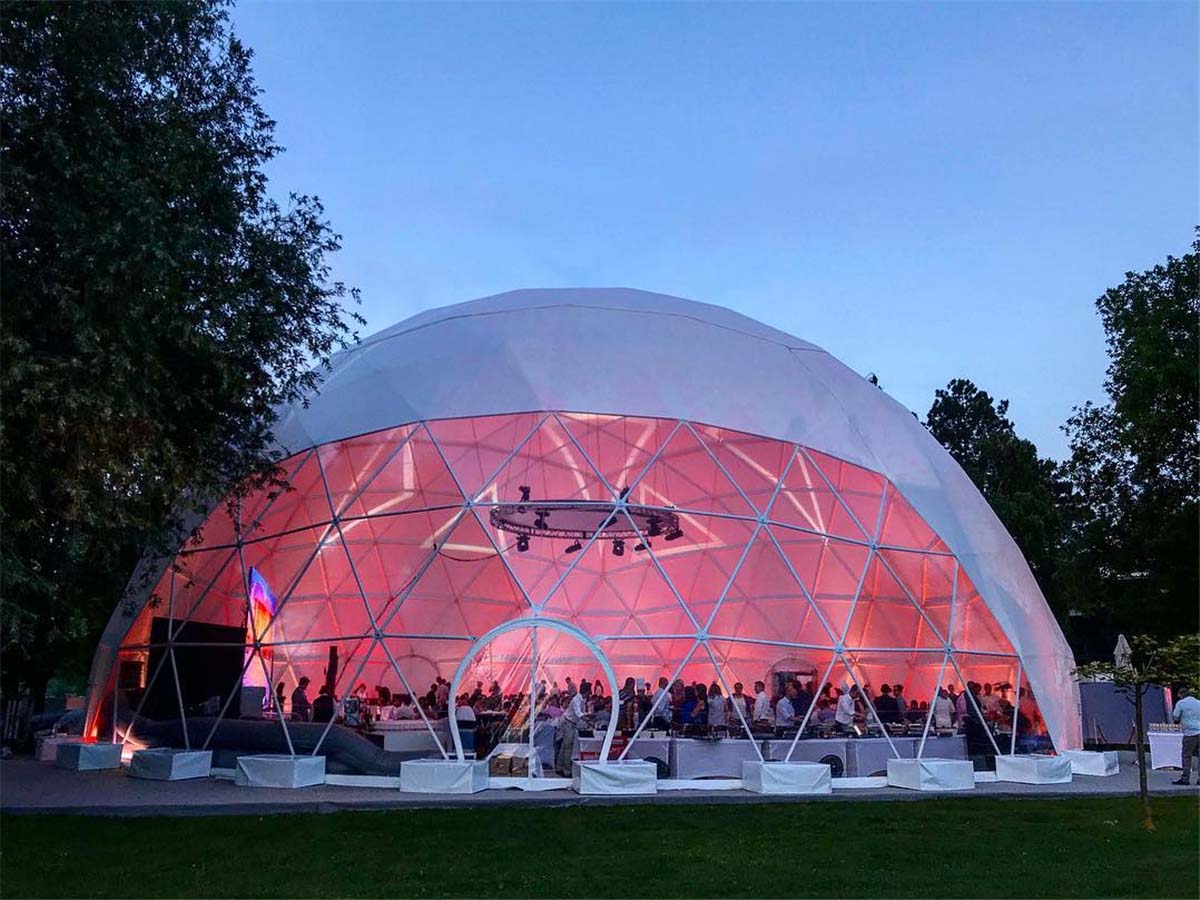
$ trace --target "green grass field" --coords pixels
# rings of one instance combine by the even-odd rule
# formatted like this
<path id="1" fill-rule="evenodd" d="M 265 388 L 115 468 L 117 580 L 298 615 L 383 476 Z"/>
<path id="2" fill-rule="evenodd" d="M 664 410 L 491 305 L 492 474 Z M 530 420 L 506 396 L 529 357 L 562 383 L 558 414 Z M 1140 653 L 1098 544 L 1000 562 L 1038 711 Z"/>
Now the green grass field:
<path id="1" fill-rule="evenodd" d="M 1141 831 L 1137 799 L 971 799 L 925 801 L 532 808 L 514 807 L 241 817 L 109 818 L 30 816 L 0 818 L 0 897 L 464 896 L 737 897 L 928 896 L 985 897 L 1196 897 L 1200 892 L 1200 803 L 1194 798 L 1155 799 L 1158 832 Z"/>

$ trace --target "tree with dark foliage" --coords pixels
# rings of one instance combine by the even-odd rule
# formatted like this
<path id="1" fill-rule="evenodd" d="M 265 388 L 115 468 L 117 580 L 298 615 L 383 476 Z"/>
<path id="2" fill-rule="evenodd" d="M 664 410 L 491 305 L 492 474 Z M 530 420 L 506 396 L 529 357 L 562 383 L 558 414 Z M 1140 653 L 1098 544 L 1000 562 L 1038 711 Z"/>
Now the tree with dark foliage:
<path id="1" fill-rule="evenodd" d="M 1142 632 L 1161 638 L 1200 629 L 1200 356 L 1200 242 L 1198 238 L 1189 253 L 1141 273 L 1128 272 L 1123 283 L 1095 301 L 1106 332 L 1110 363 L 1105 384 L 1107 404 L 1078 407 L 1066 426 L 1072 452 L 1064 469 L 1071 483 L 1077 522 L 1062 579 L 1071 604 L 1110 647 L 1117 631 Z"/>
<path id="2" fill-rule="evenodd" d="M 1063 539 L 1066 487 L 1053 460 L 1040 458 L 1033 442 L 1019 437 L 1007 416 L 1008 400 L 997 401 L 966 379 L 953 379 L 946 388 L 937 390 L 925 424 L 936 439 L 947 449 L 978 488 L 1023 552 L 1042 590 L 1052 607 L 1056 607 L 1056 576 Z"/>
<path id="3" fill-rule="evenodd" d="M 315 197 L 293 195 L 282 205 L 269 195 L 263 166 L 280 152 L 251 72 L 251 52 L 232 35 L 224 4 L 210 0 L 153 3 L 7 3 L 2 7 L 0 283 L 3 299 L 0 374 L 3 408 L 0 454 L 2 489 L 3 686 L 8 692 L 23 684 L 39 699 L 53 671 L 83 672 L 96 636 L 145 546 L 178 544 L 183 520 L 203 498 L 224 496 L 252 473 L 268 471 L 272 409 L 315 388 L 321 364 L 352 336 L 345 306 L 358 296 L 331 278 L 328 259 L 341 246 Z"/>

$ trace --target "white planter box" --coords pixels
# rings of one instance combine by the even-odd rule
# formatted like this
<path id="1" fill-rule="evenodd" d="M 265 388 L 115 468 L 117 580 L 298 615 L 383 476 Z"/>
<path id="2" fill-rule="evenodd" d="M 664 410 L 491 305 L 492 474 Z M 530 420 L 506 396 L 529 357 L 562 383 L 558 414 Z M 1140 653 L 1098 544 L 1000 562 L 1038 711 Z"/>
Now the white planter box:
<path id="1" fill-rule="evenodd" d="M 742 765 L 743 789 L 760 794 L 806 795 L 832 793 L 831 769 L 828 764 L 808 762 L 798 762 L 745 761 Z"/>
<path id="2" fill-rule="evenodd" d="M 235 776 L 235 783 L 242 786 L 285 788 L 293 789 L 323 784 L 325 779 L 325 756 L 292 756 L 284 754 L 243 755 L 238 758 Z"/>
<path id="3" fill-rule="evenodd" d="M 657 793 L 657 765 L 649 761 L 628 759 L 620 762 L 614 761 L 602 764 L 598 761 L 576 762 L 573 767 L 572 787 L 580 795 L 652 795 Z"/>
<path id="4" fill-rule="evenodd" d="M 1070 750 L 1061 752 L 1060 756 L 1070 761 L 1072 774 L 1103 777 L 1117 775 L 1120 769 L 1118 754 L 1114 751 L 1097 751 Z"/>
<path id="5" fill-rule="evenodd" d="M 61 768 L 83 771 L 94 770 L 117 769 L 121 767 L 122 744 L 116 743 L 87 742 L 62 742 L 57 746 L 56 765 Z"/>
<path id="6" fill-rule="evenodd" d="M 404 760 L 400 765 L 400 790 L 405 792 L 435 794 L 472 794 L 488 789 L 488 762 L 483 760 L 438 759 Z"/>
<path id="7" fill-rule="evenodd" d="M 36 738 L 35 757 L 42 762 L 56 763 L 58 746 L 69 743 L 80 743 L 83 739 L 79 736 L 63 735 L 59 736 L 47 736 Z"/>
<path id="8" fill-rule="evenodd" d="M 1071 761 L 1060 756 L 1025 754 L 1001 755 L 996 757 L 996 775 L 997 781 L 1031 784 L 1048 784 L 1069 783 L 1072 779 L 1072 766 Z"/>
<path id="9" fill-rule="evenodd" d="M 137 750 L 132 755 L 127 774 L 133 777 L 155 780 L 173 781 L 208 777 L 212 766 L 212 751 L 192 751 L 164 748 Z"/>
<path id="10" fill-rule="evenodd" d="M 975 784 L 973 765 L 970 761 L 929 758 L 925 759 L 893 759 L 887 762 L 887 782 L 889 786 L 921 791 L 951 791 L 974 790 Z"/>

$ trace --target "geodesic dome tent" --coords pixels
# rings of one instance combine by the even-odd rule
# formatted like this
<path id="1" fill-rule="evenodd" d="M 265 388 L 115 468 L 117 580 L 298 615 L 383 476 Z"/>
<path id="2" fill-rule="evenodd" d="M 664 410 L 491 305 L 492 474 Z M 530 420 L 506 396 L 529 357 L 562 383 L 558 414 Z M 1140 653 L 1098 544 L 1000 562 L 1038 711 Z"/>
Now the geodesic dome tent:
<path id="1" fill-rule="evenodd" d="M 93 728 L 109 695 L 162 678 L 173 682 L 182 715 L 192 695 L 173 658 L 187 629 L 199 642 L 232 647 L 241 671 L 220 691 L 225 716 L 240 685 L 323 679 L 331 647 L 338 650 L 337 696 L 362 683 L 420 694 L 439 676 L 463 684 L 495 677 L 507 691 L 572 677 L 660 678 L 747 685 L 786 671 L 841 685 L 903 683 L 907 698 L 932 701 L 938 685 L 973 681 L 1025 686 L 1058 750 L 1082 746 L 1072 655 L 1019 550 L 967 477 L 910 412 L 818 347 L 722 308 L 636 290 L 523 290 L 426 312 L 372 336 L 338 355 L 312 402 L 281 411 L 275 435 L 291 489 L 253 494 L 231 508 L 219 504 L 174 560 L 151 561 L 151 588 L 120 604 L 104 635 L 93 666 L 88 721 Z"/>

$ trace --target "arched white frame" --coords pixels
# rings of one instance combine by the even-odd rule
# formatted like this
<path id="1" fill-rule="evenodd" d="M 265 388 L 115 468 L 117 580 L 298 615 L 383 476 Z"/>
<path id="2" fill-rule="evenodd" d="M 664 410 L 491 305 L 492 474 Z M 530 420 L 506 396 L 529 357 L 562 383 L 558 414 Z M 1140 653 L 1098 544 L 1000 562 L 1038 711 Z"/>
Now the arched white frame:
<path id="1" fill-rule="evenodd" d="M 614 707 L 604 737 L 599 760 L 599 764 L 607 764 L 616 727 L 616 700 L 621 694 L 615 673 L 603 651 L 595 641 L 579 628 L 565 621 L 537 616 L 529 616 L 507 621 L 497 626 L 479 638 L 460 662 L 451 681 L 449 726 L 458 760 L 463 761 L 465 757 L 456 714 L 456 705 L 461 681 L 474 657 L 486 646 L 501 635 L 523 629 L 547 629 L 568 635 L 583 644 L 598 661 L 609 684 L 610 696 L 614 698 Z M 530 696 L 530 726 L 532 730 L 536 706 L 536 697 Z"/>

